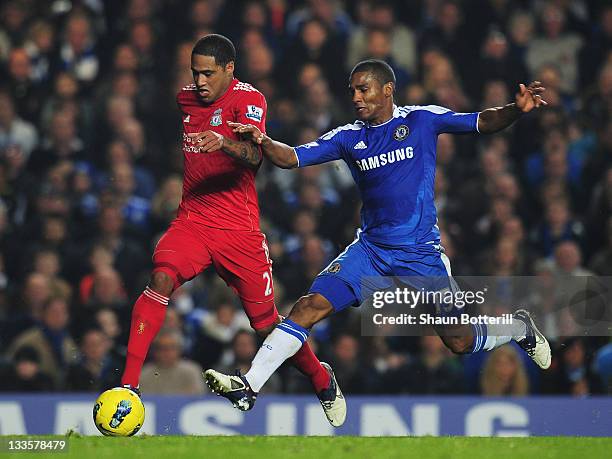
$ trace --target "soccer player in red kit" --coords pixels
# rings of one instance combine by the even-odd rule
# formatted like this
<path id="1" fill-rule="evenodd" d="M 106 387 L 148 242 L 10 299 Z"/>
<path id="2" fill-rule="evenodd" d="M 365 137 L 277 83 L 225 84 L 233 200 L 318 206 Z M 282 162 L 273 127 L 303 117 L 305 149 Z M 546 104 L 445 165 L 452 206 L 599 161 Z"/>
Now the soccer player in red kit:
<path id="1" fill-rule="evenodd" d="M 239 297 L 252 326 L 260 336 L 267 336 L 281 320 L 275 306 L 271 263 L 265 236 L 260 230 L 258 201 L 255 186 L 255 176 L 262 161 L 261 148 L 249 140 L 242 141 L 227 122 L 252 123 L 264 132 L 267 106 L 264 96 L 252 86 L 234 78 L 235 48 L 230 40 L 220 35 L 212 34 L 199 39 L 192 51 L 191 64 L 194 82 L 179 92 L 177 102 L 182 113 L 184 168 L 183 194 L 176 218 L 158 242 L 153 255 L 154 267 L 149 285 L 137 300 L 133 308 L 126 364 L 120 384 L 137 392 L 140 373 L 150 345 L 163 324 L 170 295 L 178 287 L 212 265 Z M 325 402 L 340 392 L 330 366 L 320 362 L 306 344 L 294 357 L 293 364 L 310 379 L 330 422 L 335 425 L 344 422 L 337 413 L 329 414 Z"/>

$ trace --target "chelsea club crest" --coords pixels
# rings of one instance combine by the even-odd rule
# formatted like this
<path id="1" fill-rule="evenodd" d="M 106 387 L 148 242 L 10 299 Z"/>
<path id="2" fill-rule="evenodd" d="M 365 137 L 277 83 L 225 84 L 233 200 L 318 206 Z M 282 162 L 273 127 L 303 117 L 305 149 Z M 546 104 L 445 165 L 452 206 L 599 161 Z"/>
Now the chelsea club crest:
<path id="1" fill-rule="evenodd" d="M 222 123 L 222 109 L 220 108 L 216 110 L 215 111 L 211 119 L 210 124 L 212 126 L 220 126 Z"/>
<path id="2" fill-rule="evenodd" d="M 399 125 L 395 130 L 393 136 L 395 140 L 400 141 L 407 137 L 409 133 L 409 129 L 408 126 L 404 125 Z"/>
<path id="3" fill-rule="evenodd" d="M 341 267 L 341 265 L 340 264 L 336 262 L 337 263 L 333 263 L 327 270 L 328 273 L 334 274 L 340 271 Z"/>

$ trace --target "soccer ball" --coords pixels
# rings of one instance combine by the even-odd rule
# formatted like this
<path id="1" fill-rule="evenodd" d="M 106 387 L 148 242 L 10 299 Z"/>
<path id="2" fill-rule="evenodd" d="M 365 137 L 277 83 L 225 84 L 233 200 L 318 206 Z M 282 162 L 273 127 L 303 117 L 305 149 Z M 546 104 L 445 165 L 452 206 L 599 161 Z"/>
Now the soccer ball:
<path id="1" fill-rule="evenodd" d="M 102 434 L 106 436 L 131 436 L 137 433 L 143 425 L 145 414 L 145 408 L 140 398 L 136 393 L 129 389 L 120 387 L 111 389 L 104 392 L 97 398 L 93 411 L 93 417 L 95 425 Z"/>

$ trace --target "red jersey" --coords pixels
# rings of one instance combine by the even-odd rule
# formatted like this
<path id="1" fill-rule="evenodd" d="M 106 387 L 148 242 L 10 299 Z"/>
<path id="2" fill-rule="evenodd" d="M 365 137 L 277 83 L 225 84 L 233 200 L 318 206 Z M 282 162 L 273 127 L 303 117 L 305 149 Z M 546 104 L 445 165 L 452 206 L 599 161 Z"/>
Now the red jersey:
<path id="1" fill-rule="evenodd" d="M 200 153 L 199 148 L 187 134 L 211 130 L 234 140 L 241 140 L 226 123 L 229 121 L 255 125 L 264 133 L 267 104 L 264 95 L 249 84 L 233 79 L 232 83 L 221 97 L 209 105 L 204 104 L 199 98 L 194 84 L 186 86 L 177 94 L 177 103 L 182 113 L 183 127 L 182 147 L 184 156 L 184 174 L 182 199 L 178 211 L 189 212 L 191 217 L 210 227 L 235 230 L 259 230 L 259 209 L 255 183 L 255 177 L 257 170 L 250 167 L 220 150 L 207 153 Z"/>

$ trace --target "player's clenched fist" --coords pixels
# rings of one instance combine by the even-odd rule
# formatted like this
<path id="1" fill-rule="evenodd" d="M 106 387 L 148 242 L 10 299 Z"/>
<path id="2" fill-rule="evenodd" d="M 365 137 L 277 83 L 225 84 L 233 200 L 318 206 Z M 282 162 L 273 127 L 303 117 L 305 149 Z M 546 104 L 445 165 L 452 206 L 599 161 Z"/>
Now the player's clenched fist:
<path id="1" fill-rule="evenodd" d="M 228 125 L 233 128 L 233 132 L 238 133 L 244 138 L 252 141 L 257 144 L 261 144 L 265 136 L 260 130 L 257 126 L 250 124 L 245 124 L 233 122 L 228 122 Z"/>
<path id="2" fill-rule="evenodd" d="M 224 144 L 224 137 L 223 135 L 210 130 L 199 133 L 191 133 L 187 135 L 192 141 L 196 145 L 200 147 L 200 152 L 205 153 L 213 151 L 217 151 L 222 149 Z"/>

